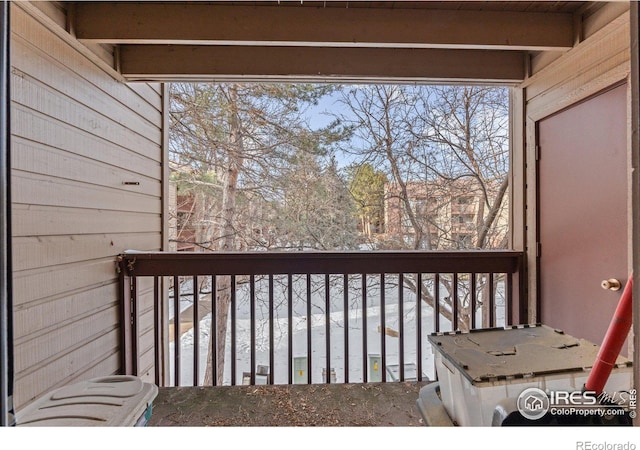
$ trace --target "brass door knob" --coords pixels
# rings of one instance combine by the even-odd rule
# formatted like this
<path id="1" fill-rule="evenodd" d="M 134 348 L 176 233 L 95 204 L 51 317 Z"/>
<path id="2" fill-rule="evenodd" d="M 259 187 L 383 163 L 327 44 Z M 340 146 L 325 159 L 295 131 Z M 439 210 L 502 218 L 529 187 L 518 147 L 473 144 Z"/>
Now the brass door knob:
<path id="1" fill-rule="evenodd" d="M 607 280 L 603 280 L 601 283 L 601 287 L 606 290 L 608 290 L 617 291 L 621 289 L 621 282 L 614 278 L 612 278 Z"/>

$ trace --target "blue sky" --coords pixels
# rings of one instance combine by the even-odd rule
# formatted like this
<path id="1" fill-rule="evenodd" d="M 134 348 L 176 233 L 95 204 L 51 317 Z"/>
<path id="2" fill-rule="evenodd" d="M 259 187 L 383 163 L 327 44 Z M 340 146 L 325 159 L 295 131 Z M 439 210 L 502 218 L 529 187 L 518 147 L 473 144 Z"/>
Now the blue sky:
<path id="1" fill-rule="evenodd" d="M 341 96 L 340 92 L 335 92 L 322 98 L 317 106 L 309 108 L 309 117 L 313 128 L 319 128 L 327 125 L 334 119 L 329 115 L 324 112 L 344 112 L 344 110 L 338 102 Z"/>
<path id="2" fill-rule="evenodd" d="M 342 95 L 340 91 L 337 91 L 329 95 L 324 96 L 320 101 L 317 106 L 309 108 L 308 115 L 312 128 L 317 129 L 328 125 L 335 119 L 331 114 L 346 114 L 347 110 L 340 102 Z M 337 152 L 335 156 L 340 167 L 345 167 L 354 161 L 353 156 L 344 154 L 343 152 Z"/>

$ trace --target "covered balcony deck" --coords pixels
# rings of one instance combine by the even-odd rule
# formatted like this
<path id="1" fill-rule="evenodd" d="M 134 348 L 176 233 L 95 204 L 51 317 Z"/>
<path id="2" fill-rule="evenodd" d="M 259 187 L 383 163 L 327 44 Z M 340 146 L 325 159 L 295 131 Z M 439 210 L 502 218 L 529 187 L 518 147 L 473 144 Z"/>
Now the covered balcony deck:
<path id="1" fill-rule="evenodd" d="M 431 382 L 408 381 L 399 383 L 370 383 L 250 386 L 186 387 L 161 387 L 154 403 L 152 416 L 148 425 L 152 427 L 185 426 L 189 427 L 208 426 L 227 426 L 231 427 L 246 426 L 268 427 L 315 426 L 340 427 L 411 427 L 424 425 L 420 412 L 416 405 L 420 388 Z"/>
<path id="2" fill-rule="evenodd" d="M 119 256 L 123 305 L 123 366 L 128 373 L 140 376 L 160 386 L 149 426 L 420 426 L 424 424 L 416 404 L 420 389 L 435 379 L 432 353 L 426 337 L 429 333 L 512 325 L 527 322 L 522 285 L 522 252 L 509 251 L 433 252 L 330 252 L 190 253 L 144 253 L 131 251 Z M 229 307 L 225 337 L 219 335 L 221 309 L 218 305 L 226 295 Z M 218 371 L 220 342 L 224 338 L 224 366 Z"/>

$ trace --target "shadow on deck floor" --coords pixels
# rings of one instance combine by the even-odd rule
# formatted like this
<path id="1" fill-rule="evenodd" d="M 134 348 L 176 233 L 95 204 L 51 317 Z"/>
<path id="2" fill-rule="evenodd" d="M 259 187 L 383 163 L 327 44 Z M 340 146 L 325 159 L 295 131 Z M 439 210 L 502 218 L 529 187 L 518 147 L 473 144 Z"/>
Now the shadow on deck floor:
<path id="1" fill-rule="evenodd" d="M 153 411 L 149 426 L 262 426 L 266 427 L 289 426 L 310 426 L 353 427 L 357 426 L 374 427 L 396 427 L 422 426 L 422 419 L 416 404 L 420 388 L 430 382 L 399 382 L 393 383 L 245 386 L 197 387 L 161 388 L 154 402 Z"/>

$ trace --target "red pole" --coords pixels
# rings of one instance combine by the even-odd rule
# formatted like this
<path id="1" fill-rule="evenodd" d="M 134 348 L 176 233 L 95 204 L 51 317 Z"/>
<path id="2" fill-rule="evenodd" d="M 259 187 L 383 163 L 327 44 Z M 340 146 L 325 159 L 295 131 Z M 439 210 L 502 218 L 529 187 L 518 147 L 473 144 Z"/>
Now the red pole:
<path id="1" fill-rule="evenodd" d="M 585 391 L 594 391 L 597 395 L 601 394 L 608 379 L 630 330 L 632 323 L 632 290 L 633 286 L 632 277 L 632 273 L 626 284 L 620 300 L 617 307 L 597 356 L 596 360 L 585 384 Z"/>

